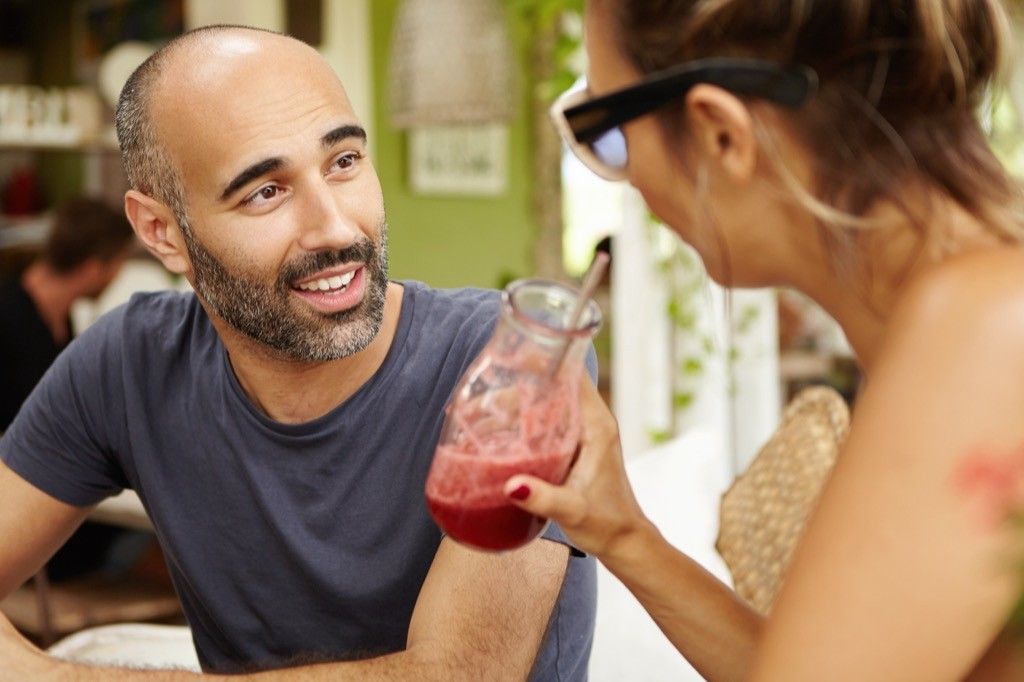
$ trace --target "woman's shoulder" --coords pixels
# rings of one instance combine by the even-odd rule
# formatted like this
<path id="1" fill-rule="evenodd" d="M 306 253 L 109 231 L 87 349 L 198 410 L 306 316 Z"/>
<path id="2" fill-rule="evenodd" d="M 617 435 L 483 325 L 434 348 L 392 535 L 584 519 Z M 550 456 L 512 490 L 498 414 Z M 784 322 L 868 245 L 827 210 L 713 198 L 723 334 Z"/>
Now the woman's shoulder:
<path id="1" fill-rule="evenodd" d="M 989 340 L 997 347 L 1000 339 L 1017 354 L 1024 348 L 1024 300 L 1024 247 L 1007 246 L 976 251 L 949 258 L 921 272 L 908 281 L 894 307 L 888 336 L 906 333 L 940 334 L 945 338 L 951 335 L 977 339 L 980 333 L 991 332 L 997 337 Z"/>

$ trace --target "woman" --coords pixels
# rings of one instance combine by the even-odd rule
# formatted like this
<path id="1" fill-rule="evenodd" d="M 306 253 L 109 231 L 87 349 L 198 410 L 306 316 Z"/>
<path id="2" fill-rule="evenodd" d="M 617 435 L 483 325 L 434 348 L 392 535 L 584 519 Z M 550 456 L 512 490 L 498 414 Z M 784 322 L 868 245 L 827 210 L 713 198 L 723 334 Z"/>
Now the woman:
<path id="1" fill-rule="evenodd" d="M 724 586 L 666 543 L 642 513 L 626 481 L 614 420 L 592 392 L 585 397 L 585 432 L 578 461 L 564 487 L 521 476 L 509 480 L 505 493 L 526 510 L 555 519 L 581 548 L 595 554 L 640 600 L 676 647 L 709 679 L 806 680 L 943 680 L 1008 672 L 1012 657 L 997 643 L 1018 593 L 1018 577 L 1005 566 L 1013 535 L 984 521 L 982 502 L 957 485 L 957 472 L 976 456 L 1011 457 L 1024 447 L 1024 222 L 1020 190 L 992 155 L 975 114 L 1003 54 L 1007 18 L 995 0 L 645 0 L 589 0 L 586 14 L 589 91 L 556 107 L 566 139 L 593 170 L 610 179 L 629 179 L 659 217 L 699 251 L 713 279 L 731 286 L 792 286 L 811 296 L 841 323 L 867 377 L 848 440 L 795 557 L 771 617 L 763 622 Z"/>

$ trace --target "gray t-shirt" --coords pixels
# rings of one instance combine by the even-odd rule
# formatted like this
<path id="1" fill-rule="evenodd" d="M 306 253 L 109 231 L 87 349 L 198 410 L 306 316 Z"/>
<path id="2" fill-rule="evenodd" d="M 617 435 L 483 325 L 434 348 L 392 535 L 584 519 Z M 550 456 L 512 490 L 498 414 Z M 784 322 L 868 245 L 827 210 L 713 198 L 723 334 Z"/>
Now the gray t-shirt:
<path id="1" fill-rule="evenodd" d="M 154 524 L 205 670 L 223 672 L 279 667 L 300 661 L 362 658 L 404 649 L 412 609 L 442 537 L 425 508 L 424 483 L 442 425 L 443 409 L 460 375 L 489 339 L 499 308 L 497 293 L 478 290 L 436 290 L 408 281 L 394 343 L 380 369 L 356 394 L 321 418 L 302 424 L 282 424 L 269 419 L 252 404 L 237 381 L 215 329 L 194 295 L 175 293 L 140 294 L 96 323 L 59 357 L 0 441 L 0 458 L 23 478 L 57 499 L 76 506 L 89 506 L 127 487 L 138 492 Z M 596 583 L 594 559 L 573 556 L 532 677 L 541 680 L 584 680 L 593 634 Z M 564 543 L 562 532 L 552 524 L 547 537 Z"/>

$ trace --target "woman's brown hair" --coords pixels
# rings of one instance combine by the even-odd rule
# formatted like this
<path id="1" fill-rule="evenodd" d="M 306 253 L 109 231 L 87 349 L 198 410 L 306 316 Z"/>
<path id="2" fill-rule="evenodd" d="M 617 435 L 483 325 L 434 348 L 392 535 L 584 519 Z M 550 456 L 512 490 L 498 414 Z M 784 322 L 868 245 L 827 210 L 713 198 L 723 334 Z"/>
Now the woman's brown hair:
<path id="1" fill-rule="evenodd" d="M 603 0 L 599 3 L 615 13 L 618 48 L 641 72 L 650 73 L 690 59 L 712 56 L 746 56 L 811 66 L 819 76 L 819 91 L 794 117 L 791 128 L 811 154 L 815 180 L 812 188 L 804 188 L 790 175 L 776 152 L 768 154 L 781 178 L 803 206 L 818 218 L 839 266 L 845 255 L 835 242 L 851 240 L 854 229 L 873 224 L 864 217 L 869 208 L 884 200 L 906 209 L 900 198 L 909 181 L 922 181 L 956 201 L 1007 243 L 1024 241 L 1024 206 L 1020 189 L 992 153 L 977 114 L 1005 57 L 1009 32 L 1008 14 L 995 0 Z M 667 134 L 679 135 L 682 126 L 681 104 L 662 113 Z M 772 136 L 761 122 L 757 130 L 763 146 L 772 152 Z M 907 215 L 925 237 L 930 238 L 926 217 Z"/>

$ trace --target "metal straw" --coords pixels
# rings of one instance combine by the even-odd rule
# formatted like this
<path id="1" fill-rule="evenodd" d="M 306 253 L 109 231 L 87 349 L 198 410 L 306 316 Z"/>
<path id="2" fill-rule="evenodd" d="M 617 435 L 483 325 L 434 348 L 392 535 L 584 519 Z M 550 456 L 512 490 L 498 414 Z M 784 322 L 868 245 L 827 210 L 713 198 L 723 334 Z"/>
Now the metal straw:
<path id="1" fill-rule="evenodd" d="M 580 318 L 604 275 L 610 259 L 609 255 L 605 251 L 600 251 L 596 255 L 584 277 L 582 285 L 580 289 L 575 307 L 571 314 L 567 330 L 571 332 L 577 330 Z M 567 355 L 573 339 L 568 335 L 552 367 L 549 378 L 556 377 Z"/>

